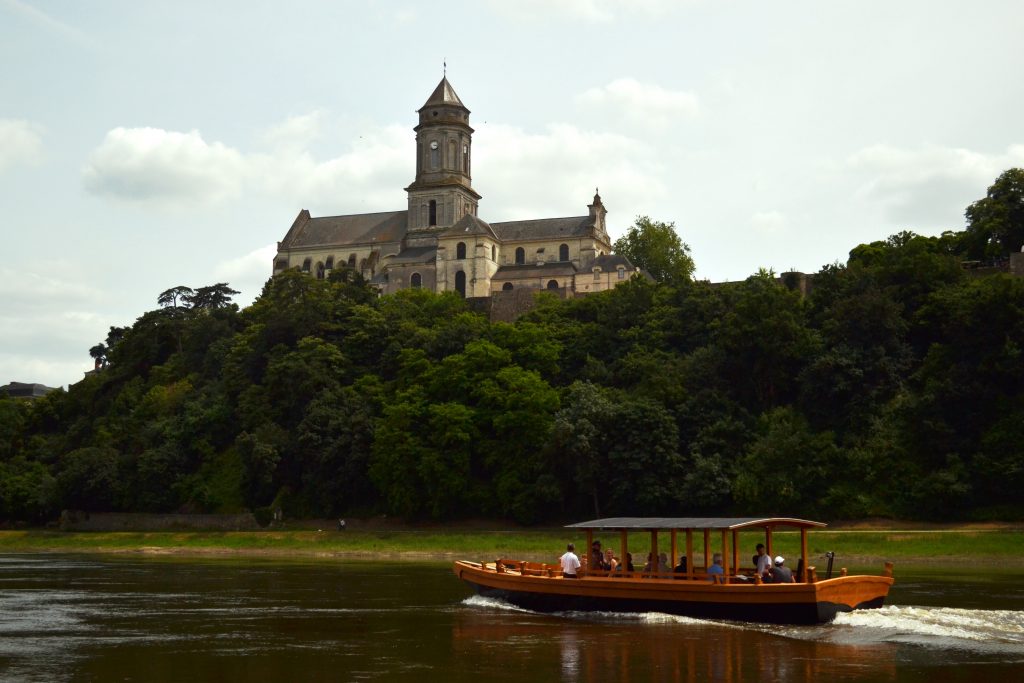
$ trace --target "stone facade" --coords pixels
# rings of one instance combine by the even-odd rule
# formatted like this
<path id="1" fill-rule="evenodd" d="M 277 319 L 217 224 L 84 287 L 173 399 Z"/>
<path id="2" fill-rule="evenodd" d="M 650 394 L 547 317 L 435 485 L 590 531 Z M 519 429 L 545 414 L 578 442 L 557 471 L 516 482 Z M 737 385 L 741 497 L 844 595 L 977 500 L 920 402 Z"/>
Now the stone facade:
<path id="1" fill-rule="evenodd" d="M 454 291 L 467 298 L 479 298 L 521 289 L 559 291 L 562 297 L 607 290 L 641 274 L 625 257 L 613 255 L 605 221 L 607 212 L 597 192 L 585 216 L 488 223 L 477 216 L 480 196 L 472 187 L 472 133 L 468 111 L 445 77 L 418 111 L 419 121 L 416 127 L 415 180 L 406 188 L 408 209 L 401 211 L 313 218 L 304 208 L 279 244 L 273 267 L 274 273 L 295 267 L 322 279 L 340 265 L 355 268 L 384 294 L 407 288 L 426 288 L 438 292 Z"/>

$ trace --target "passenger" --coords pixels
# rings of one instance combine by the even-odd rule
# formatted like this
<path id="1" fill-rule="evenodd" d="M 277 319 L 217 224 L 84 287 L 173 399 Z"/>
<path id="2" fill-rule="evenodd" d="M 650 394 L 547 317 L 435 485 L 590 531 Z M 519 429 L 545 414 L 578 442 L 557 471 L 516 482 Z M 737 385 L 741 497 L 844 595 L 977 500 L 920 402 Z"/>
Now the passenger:
<path id="1" fill-rule="evenodd" d="M 684 554 L 679 557 L 679 562 L 674 569 L 675 574 L 687 574 L 687 558 Z"/>
<path id="2" fill-rule="evenodd" d="M 608 570 L 613 572 L 617 570 L 619 562 L 614 556 L 613 550 L 608 549 L 605 554 L 605 558 L 604 562 Z"/>
<path id="3" fill-rule="evenodd" d="M 668 557 L 666 553 L 660 553 L 659 556 L 658 573 L 668 574 L 670 571 L 670 569 L 668 561 Z"/>
<path id="4" fill-rule="evenodd" d="M 590 569 L 595 570 L 601 570 L 606 569 L 600 540 L 595 540 L 592 544 L 589 559 Z"/>
<path id="5" fill-rule="evenodd" d="M 648 573 L 655 571 L 655 566 L 653 560 L 653 553 L 648 553 L 646 562 L 643 568 L 643 572 Z"/>
<path id="6" fill-rule="evenodd" d="M 759 543 L 756 546 L 757 553 L 754 557 L 756 568 L 756 573 L 761 575 L 762 579 L 766 579 L 770 573 L 772 565 L 772 559 L 766 552 L 764 544 Z"/>
<path id="7" fill-rule="evenodd" d="M 725 573 L 722 564 L 722 557 L 721 553 L 713 553 L 713 564 L 707 568 L 706 572 L 709 577 L 710 581 L 715 582 L 715 576 L 722 576 L 724 580 Z"/>
<path id="8" fill-rule="evenodd" d="M 627 552 L 625 555 L 625 561 L 619 564 L 616 571 L 620 571 L 634 572 L 633 558 L 631 553 Z"/>
<path id="9" fill-rule="evenodd" d="M 781 556 L 777 556 L 774 560 L 774 566 L 771 570 L 771 583 L 793 583 L 794 581 L 791 570 L 784 566 L 785 559 Z"/>
<path id="10" fill-rule="evenodd" d="M 580 561 L 574 552 L 575 547 L 573 543 L 567 544 L 567 552 L 560 557 L 560 562 L 563 578 L 572 579 L 577 579 L 577 572 L 581 565 Z"/>

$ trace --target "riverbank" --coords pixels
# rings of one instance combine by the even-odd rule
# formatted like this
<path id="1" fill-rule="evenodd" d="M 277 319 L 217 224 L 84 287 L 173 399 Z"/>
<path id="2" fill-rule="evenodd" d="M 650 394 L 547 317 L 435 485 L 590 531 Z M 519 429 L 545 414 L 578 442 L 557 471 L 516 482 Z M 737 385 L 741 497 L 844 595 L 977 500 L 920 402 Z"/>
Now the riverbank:
<path id="1" fill-rule="evenodd" d="M 547 562 L 562 553 L 567 542 L 572 540 L 580 550 L 585 542 L 583 534 L 571 534 L 565 528 L 509 531 L 433 529 L 352 530 L 302 529 L 214 532 L 200 531 L 122 532 L 64 532 L 44 530 L 0 531 L 0 552 L 122 553 L 212 556 L 417 560 L 462 558 L 478 560 L 510 557 Z M 869 566 L 888 561 L 916 564 L 1024 566 L 1024 529 L 967 528 L 963 529 L 857 529 L 814 531 L 809 536 L 809 555 L 821 559 L 828 550 L 836 552 L 837 563 L 854 566 Z M 792 557 L 800 553 L 798 532 L 776 532 L 773 536 L 775 552 Z M 648 551 L 649 535 L 638 532 L 629 536 L 630 551 L 637 555 Z M 744 552 L 762 538 L 758 533 L 742 533 L 739 541 Z M 664 531 L 659 537 L 659 549 L 669 550 L 670 534 Z M 618 550 L 618 537 L 609 534 L 605 546 Z M 695 538 L 695 550 L 700 553 L 703 544 Z M 721 541 L 712 536 L 713 549 Z"/>

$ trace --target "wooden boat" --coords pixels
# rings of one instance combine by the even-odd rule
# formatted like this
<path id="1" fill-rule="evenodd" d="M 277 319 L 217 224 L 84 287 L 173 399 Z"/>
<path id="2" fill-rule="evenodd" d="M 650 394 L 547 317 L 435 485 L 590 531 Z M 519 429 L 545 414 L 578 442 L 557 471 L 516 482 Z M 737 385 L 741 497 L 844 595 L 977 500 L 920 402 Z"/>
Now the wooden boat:
<path id="1" fill-rule="evenodd" d="M 586 550 L 592 547 L 595 530 L 618 531 L 621 558 L 627 557 L 629 532 L 649 532 L 651 558 L 659 558 L 658 531 L 671 532 L 671 567 L 675 567 L 677 554 L 686 558 L 686 571 L 610 571 L 587 567 L 586 551 L 579 554 L 583 564 L 576 579 L 563 578 L 560 565 L 507 559 L 481 562 L 456 561 L 452 571 L 483 596 L 499 598 L 523 608 L 544 612 L 574 611 L 657 612 L 704 618 L 799 624 L 830 622 L 838 612 L 881 607 L 893 582 L 893 563 L 886 562 L 882 575 L 850 575 L 842 568 L 832 577 L 831 559 L 824 578 L 808 563 L 807 536 L 809 529 L 824 527 L 825 523 L 789 518 L 605 518 L 567 526 L 586 531 Z M 773 556 L 773 532 L 779 529 L 799 529 L 801 554 L 792 583 L 767 583 L 751 568 L 741 568 L 740 531 L 763 530 L 768 556 Z M 708 574 L 707 559 L 712 557 L 712 534 L 721 534 L 715 549 L 721 552 L 724 575 Z M 695 566 L 694 536 L 703 545 L 702 566 Z"/>

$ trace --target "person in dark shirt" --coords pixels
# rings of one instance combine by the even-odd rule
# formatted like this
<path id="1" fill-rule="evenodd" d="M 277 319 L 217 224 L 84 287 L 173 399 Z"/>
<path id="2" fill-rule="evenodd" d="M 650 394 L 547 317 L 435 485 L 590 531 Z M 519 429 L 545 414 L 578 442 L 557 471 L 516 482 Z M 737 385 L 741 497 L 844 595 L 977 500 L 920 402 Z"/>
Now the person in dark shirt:
<path id="1" fill-rule="evenodd" d="M 791 570 L 784 566 L 785 559 L 781 556 L 776 556 L 774 559 L 774 566 L 771 570 L 771 583 L 793 583 L 794 581 Z"/>
<path id="2" fill-rule="evenodd" d="M 593 570 L 605 570 L 609 568 L 605 563 L 600 540 L 593 541 L 589 557 L 589 568 Z"/>

